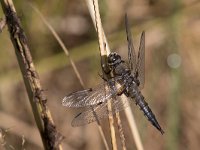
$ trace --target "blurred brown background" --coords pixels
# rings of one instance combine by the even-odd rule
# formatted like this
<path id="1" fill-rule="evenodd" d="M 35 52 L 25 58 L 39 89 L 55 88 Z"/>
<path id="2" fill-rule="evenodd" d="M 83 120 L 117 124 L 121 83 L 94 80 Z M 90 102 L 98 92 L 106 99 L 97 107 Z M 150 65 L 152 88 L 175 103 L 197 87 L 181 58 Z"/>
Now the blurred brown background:
<path id="1" fill-rule="evenodd" d="M 142 91 L 158 120 L 166 132 L 163 136 L 150 124 L 139 109 L 133 102 L 131 105 L 142 140 L 145 149 L 152 150 L 158 150 L 162 149 L 171 150 L 198 150 L 200 146 L 200 131 L 199 127 L 200 119 L 200 103 L 199 99 L 200 81 L 200 49 L 200 2 L 197 0 L 176 0 L 172 1 L 158 0 L 142 0 L 138 1 L 126 0 L 102 0 L 99 5 L 104 29 L 109 41 L 111 48 L 120 53 L 125 60 L 127 57 L 127 46 L 124 23 L 124 13 L 128 13 L 130 23 L 132 28 L 135 48 L 138 47 L 140 34 L 144 29 L 146 32 L 146 74 L 145 87 Z M 76 109 L 64 108 L 61 104 L 62 98 L 67 94 L 73 91 L 82 89 L 63 51 L 47 28 L 38 16 L 28 4 L 26 1 L 19 0 L 14 3 L 26 34 L 28 38 L 34 62 L 39 73 L 43 87 L 48 98 L 48 105 L 58 130 L 65 136 L 63 143 L 65 149 L 76 150 L 80 149 L 84 150 L 97 150 L 104 149 L 104 146 L 95 123 L 83 127 L 75 128 L 71 128 L 71 121 L 78 112 Z M 6 27 L 0 35 L 0 138 L 5 135 L 4 142 L 4 147 L 1 141 L 0 148 L 14 149 L 43 149 L 41 141 L 35 123 L 27 95 L 12 44 L 9 38 L 9 34 Z M 36 0 L 35 4 L 48 20 L 58 33 L 70 51 L 71 55 L 77 66 L 87 87 L 93 87 L 102 81 L 98 75 L 101 71 L 99 57 L 97 34 L 95 32 L 85 1 L 81 0 L 61 1 L 42 1 Z M 136 149 L 135 145 L 125 118 L 123 124 L 128 149 Z M 108 142 L 111 142 L 106 122 L 104 128 Z M 2 9 L 0 9 L 0 17 L 3 17 Z M 123 111 L 120 115 L 124 116 Z"/>

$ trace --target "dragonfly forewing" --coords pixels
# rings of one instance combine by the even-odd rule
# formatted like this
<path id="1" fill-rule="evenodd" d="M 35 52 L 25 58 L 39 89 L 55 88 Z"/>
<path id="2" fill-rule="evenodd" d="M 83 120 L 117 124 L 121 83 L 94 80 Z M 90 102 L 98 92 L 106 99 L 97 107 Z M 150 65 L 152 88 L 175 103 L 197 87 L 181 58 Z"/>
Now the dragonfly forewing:
<path id="1" fill-rule="evenodd" d="M 103 82 L 103 83 L 99 85 L 93 89 L 89 89 L 80 91 L 74 92 L 68 95 L 63 98 L 62 105 L 68 107 L 85 107 L 95 105 L 97 105 L 106 101 L 110 98 L 116 95 L 117 94 L 117 90 L 114 89 L 109 87 L 110 85 L 110 83 L 108 82 Z"/>

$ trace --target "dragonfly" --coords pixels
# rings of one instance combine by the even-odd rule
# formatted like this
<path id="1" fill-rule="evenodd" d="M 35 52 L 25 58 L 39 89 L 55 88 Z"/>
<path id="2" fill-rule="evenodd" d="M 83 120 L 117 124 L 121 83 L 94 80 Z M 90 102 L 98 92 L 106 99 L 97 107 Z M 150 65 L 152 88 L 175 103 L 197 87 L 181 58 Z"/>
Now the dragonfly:
<path id="1" fill-rule="evenodd" d="M 144 97 L 140 91 L 144 88 L 145 78 L 145 32 L 143 31 L 141 35 L 139 50 L 137 56 L 133 44 L 132 36 L 128 22 L 127 15 L 125 15 L 125 24 L 128 46 L 128 63 L 122 60 L 121 56 L 115 52 L 111 52 L 108 56 L 107 62 L 110 70 L 110 72 L 113 76 L 113 78 L 106 80 L 98 85 L 94 88 L 87 89 L 71 93 L 63 98 L 62 103 L 63 106 L 75 108 L 85 107 L 86 110 L 78 114 L 72 121 L 72 126 L 80 126 L 88 124 L 98 120 L 104 118 L 108 117 L 109 113 L 115 114 L 115 113 L 123 110 L 129 106 L 129 101 L 134 101 L 136 105 L 138 105 L 152 125 L 162 133 L 160 134 L 165 134 L 158 122 L 154 114 L 148 105 Z M 108 109 L 108 103 L 111 102 L 112 106 L 112 110 L 110 112 Z M 122 99 L 120 98 L 123 93 L 128 99 Z"/>

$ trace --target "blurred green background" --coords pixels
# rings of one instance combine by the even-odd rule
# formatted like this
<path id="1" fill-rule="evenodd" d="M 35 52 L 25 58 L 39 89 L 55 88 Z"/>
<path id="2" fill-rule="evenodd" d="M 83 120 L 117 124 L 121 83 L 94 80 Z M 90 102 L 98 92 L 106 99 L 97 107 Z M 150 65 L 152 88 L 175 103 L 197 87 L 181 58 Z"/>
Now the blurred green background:
<path id="1" fill-rule="evenodd" d="M 140 33 L 144 30 L 146 31 L 146 64 L 145 87 L 142 91 L 147 101 L 152 109 L 165 132 L 163 136 L 155 129 L 151 125 L 143 115 L 137 106 L 133 102 L 131 105 L 142 140 L 145 149 L 152 150 L 158 150 L 162 149 L 171 150 L 198 150 L 200 146 L 200 132 L 199 128 L 200 118 L 200 103 L 199 99 L 200 83 L 200 49 L 200 2 L 197 0 L 142 0 L 138 1 L 126 0 L 103 0 L 99 3 L 103 26 L 111 48 L 119 53 L 125 59 L 127 59 L 127 46 L 124 23 L 124 15 L 127 11 L 133 34 L 135 48 L 138 49 Z M 48 106 L 52 114 L 57 128 L 65 137 L 63 144 L 64 149 L 76 150 L 80 149 L 84 150 L 97 150 L 104 149 L 103 143 L 99 135 L 97 127 L 95 123 L 79 128 L 71 128 L 71 121 L 78 110 L 62 107 L 61 102 L 63 97 L 73 91 L 80 90 L 81 86 L 78 81 L 67 58 L 55 39 L 39 17 L 28 4 L 27 1 L 19 0 L 14 2 L 16 8 L 23 27 L 26 33 L 35 65 L 41 79 L 42 85 L 48 98 Z M 35 124 L 27 95 L 11 41 L 6 27 L 0 35 L 0 143 L 0 148 L 31 149 L 43 149 L 40 137 Z M 69 50 L 71 55 L 77 66 L 87 87 L 93 87 L 102 81 L 98 74 L 101 73 L 97 36 L 85 1 L 81 0 L 65 1 L 58 0 L 40 1 L 38 0 L 33 2 L 47 19 L 57 32 Z M 125 136 L 128 149 L 136 149 L 135 145 L 128 126 L 124 119 Z M 110 137 L 106 122 L 104 128 L 108 142 L 110 142 Z M 3 17 L 2 9 L 0 9 L 0 17 Z M 120 115 L 124 116 L 123 111 Z M 3 135 L 5 136 L 2 142 Z"/>

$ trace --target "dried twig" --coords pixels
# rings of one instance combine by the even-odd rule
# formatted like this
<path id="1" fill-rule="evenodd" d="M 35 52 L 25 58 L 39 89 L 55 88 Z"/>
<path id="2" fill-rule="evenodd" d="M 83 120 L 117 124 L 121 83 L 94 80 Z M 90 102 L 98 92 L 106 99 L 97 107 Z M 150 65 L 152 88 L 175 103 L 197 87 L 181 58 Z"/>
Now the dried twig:
<path id="1" fill-rule="evenodd" d="M 23 30 L 19 19 L 17 16 L 15 8 L 13 4 L 12 0 L 2 0 L 1 3 L 6 19 L 10 35 L 11 40 L 15 49 L 15 51 L 23 77 L 24 81 L 32 108 L 35 119 L 40 132 L 41 138 L 42 138 L 45 149 L 62 149 L 62 148 L 60 144 L 62 138 L 63 138 L 60 133 L 58 133 L 52 119 L 51 114 L 46 104 L 47 100 L 46 96 L 45 95 L 41 86 L 39 77 L 35 69 L 30 52 L 29 47 L 27 43 L 27 39 Z"/>

